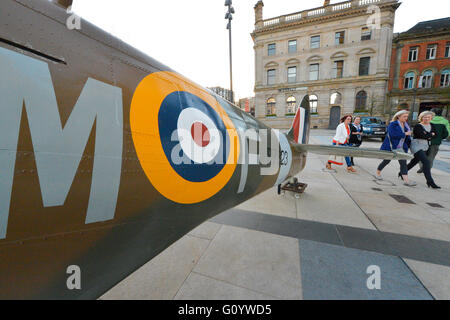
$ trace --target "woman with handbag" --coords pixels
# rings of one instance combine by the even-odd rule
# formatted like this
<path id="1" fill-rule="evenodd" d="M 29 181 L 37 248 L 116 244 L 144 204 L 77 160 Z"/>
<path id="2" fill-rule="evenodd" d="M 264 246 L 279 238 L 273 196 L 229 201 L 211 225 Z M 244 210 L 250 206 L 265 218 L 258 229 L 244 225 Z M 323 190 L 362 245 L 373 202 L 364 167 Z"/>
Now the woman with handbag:
<path id="1" fill-rule="evenodd" d="M 403 110 L 396 113 L 388 127 L 386 137 L 380 149 L 386 151 L 391 151 L 398 150 L 403 151 L 407 154 L 411 141 L 411 137 L 412 133 L 409 126 L 407 122 L 409 115 L 409 111 Z M 407 164 L 406 160 L 399 160 L 400 168 L 400 172 L 399 176 L 404 180 L 404 185 L 409 186 L 416 186 L 417 183 L 408 179 L 408 171 Z M 384 180 L 381 176 L 381 171 L 392 161 L 388 160 L 384 160 L 378 167 L 375 177 L 378 180 Z"/>
<path id="2" fill-rule="evenodd" d="M 333 139 L 333 145 L 348 146 L 350 135 L 350 125 L 352 121 L 352 115 L 345 115 L 341 120 L 336 130 L 336 134 Z M 344 163 L 336 158 L 329 159 L 325 167 L 329 170 L 332 170 L 331 164 L 342 165 Z M 356 171 L 352 166 L 350 157 L 344 157 L 347 165 L 347 171 L 350 173 L 355 173 Z"/>
<path id="3" fill-rule="evenodd" d="M 408 164 L 407 169 L 410 170 L 416 165 L 420 162 L 422 163 L 423 171 L 426 178 L 428 188 L 438 189 L 442 189 L 436 185 L 431 175 L 431 167 L 430 162 L 427 156 L 427 152 L 430 146 L 430 142 L 436 134 L 436 130 L 435 125 L 430 122 L 434 118 L 434 113 L 430 111 L 425 111 L 420 114 L 418 119 L 419 123 L 414 126 L 413 133 L 413 140 L 411 144 L 411 151 L 414 155 L 414 159 Z"/>

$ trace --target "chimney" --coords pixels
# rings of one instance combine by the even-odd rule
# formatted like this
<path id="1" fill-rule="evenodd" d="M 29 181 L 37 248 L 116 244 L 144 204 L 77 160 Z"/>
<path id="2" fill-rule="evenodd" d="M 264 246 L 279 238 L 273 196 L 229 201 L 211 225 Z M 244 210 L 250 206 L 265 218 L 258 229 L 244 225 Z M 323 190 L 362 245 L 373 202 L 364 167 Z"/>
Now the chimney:
<path id="1" fill-rule="evenodd" d="M 325 0 L 323 6 L 327 6 L 330 5 L 330 0 Z"/>
<path id="2" fill-rule="evenodd" d="M 262 0 L 259 0 L 256 4 L 254 8 L 255 12 L 255 24 L 257 24 L 263 20 L 263 7 L 264 5 Z"/>

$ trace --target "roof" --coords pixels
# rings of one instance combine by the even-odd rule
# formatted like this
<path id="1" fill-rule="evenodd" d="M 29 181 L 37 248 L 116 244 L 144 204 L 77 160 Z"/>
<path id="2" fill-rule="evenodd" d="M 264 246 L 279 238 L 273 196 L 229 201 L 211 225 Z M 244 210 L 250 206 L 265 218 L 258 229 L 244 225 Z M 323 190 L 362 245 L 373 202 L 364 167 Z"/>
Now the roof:
<path id="1" fill-rule="evenodd" d="M 417 34 L 433 32 L 446 31 L 450 31 L 450 17 L 446 17 L 448 18 L 436 19 L 437 20 L 424 21 L 417 24 L 412 28 L 402 34 Z"/>

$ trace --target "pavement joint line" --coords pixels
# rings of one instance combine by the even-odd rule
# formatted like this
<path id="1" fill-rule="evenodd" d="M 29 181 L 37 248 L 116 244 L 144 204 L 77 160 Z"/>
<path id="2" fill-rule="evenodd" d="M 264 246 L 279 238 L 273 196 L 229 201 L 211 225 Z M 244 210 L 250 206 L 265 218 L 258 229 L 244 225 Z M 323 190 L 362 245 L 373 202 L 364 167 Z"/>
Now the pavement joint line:
<path id="1" fill-rule="evenodd" d="M 403 257 L 399 257 L 401 261 L 405 264 L 406 267 L 411 273 L 427 292 L 433 299 L 433 300 L 437 300 L 436 299 L 434 296 L 428 289 L 425 285 L 420 279 L 416 273 L 412 270 L 406 262 Z"/>
<path id="2" fill-rule="evenodd" d="M 204 250 L 202 254 L 200 256 L 197 261 L 192 267 L 187 275 L 184 280 L 179 287 L 177 291 L 172 298 L 173 301 L 178 294 L 181 289 L 184 285 L 189 276 L 193 271 L 199 262 L 210 246 L 212 242 L 215 238 L 218 233 L 222 227 L 224 225 L 221 225 L 219 229 L 216 233 L 212 239 L 202 239 L 204 240 L 208 240 L 209 242 L 207 246 Z"/>
<path id="3" fill-rule="evenodd" d="M 229 285 L 233 286 L 250 291 L 276 299 L 281 300 L 285 298 L 274 296 L 274 295 L 258 291 L 258 290 L 253 289 L 249 288 L 239 285 L 230 282 L 225 280 L 216 278 L 210 275 L 207 275 L 197 271 L 193 271 L 190 273 L 196 274 L 201 276 L 206 277 L 213 280 L 225 283 Z"/>

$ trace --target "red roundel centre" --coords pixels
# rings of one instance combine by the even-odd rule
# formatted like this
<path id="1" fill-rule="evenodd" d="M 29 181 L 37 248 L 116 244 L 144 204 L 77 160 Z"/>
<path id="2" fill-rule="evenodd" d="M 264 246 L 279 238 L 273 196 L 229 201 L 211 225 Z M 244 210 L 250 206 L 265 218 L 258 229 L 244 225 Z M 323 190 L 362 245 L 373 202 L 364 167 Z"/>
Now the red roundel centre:
<path id="1" fill-rule="evenodd" d="M 203 147 L 207 146 L 210 142 L 210 134 L 208 128 L 201 122 L 195 122 L 191 127 L 191 135 L 195 143 L 199 146 Z"/>

